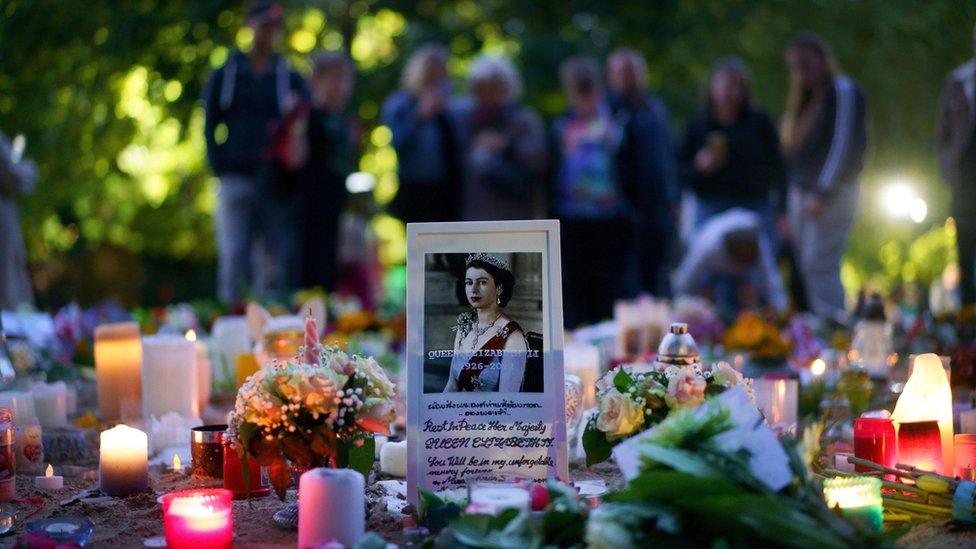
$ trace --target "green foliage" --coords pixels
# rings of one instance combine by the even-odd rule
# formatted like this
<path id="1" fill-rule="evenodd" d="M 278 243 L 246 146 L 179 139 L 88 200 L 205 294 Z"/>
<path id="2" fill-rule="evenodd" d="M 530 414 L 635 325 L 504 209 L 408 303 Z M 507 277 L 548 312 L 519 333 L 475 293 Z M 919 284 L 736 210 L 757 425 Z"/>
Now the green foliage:
<path id="1" fill-rule="evenodd" d="M 594 421 L 589 421 L 586 426 L 582 438 L 582 442 L 586 457 L 586 465 L 588 466 L 606 461 L 610 458 L 613 446 L 620 441 L 610 442 L 605 434 L 597 428 Z"/>
<path id="2" fill-rule="evenodd" d="M 883 2 L 704 0 L 696 2 L 612 2 L 425 0 L 288 0 L 284 46 L 294 66 L 307 72 L 309 53 L 317 49 L 348 48 L 360 69 L 352 109 L 367 122 L 367 141 L 360 167 L 378 176 L 377 198 L 384 204 L 396 193 L 395 159 L 386 130 L 376 126 L 382 98 L 395 88 L 408 53 L 425 41 L 447 43 L 454 56 L 450 68 L 462 91 L 464 69 L 481 52 L 513 55 L 523 72 L 528 103 L 551 117 L 564 107 L 555 70 L 561 60 L 576 52 L 602 57 L 618 45 L 632 45 L 647 55 L 650 82 L 670 106 L 676 132 L 699 107 L 698 92 L 713 62 L 722 55 L 740 55 L 752 66 L 758 103 L 777 117 L 783 110 L 787 83 L 782 51 L 791 36 L 802 29 L 815 30 L 831 43 L 842 68 L 862 84 L 869 103 L 871 151 L 864 179 L 860 216 L 851 239 L 843 273 L 849 287 L 875 282 L 886 286 L 908 278 L 923 282 L 937 275 L 944 242 L 912 245 L 897 266 L 879 258 L 878 251 L 889 240 L 903 248 L 931 226 L 939 227 L 946 211 L 946 197 L 937 178 L 931 143 L 939 94 L 947 72 L 971 56 L 976 5 L 952 0 L 932 0 L 922 9 L 912 0 Z M 216 184 L 205 161 L 199 96 L 207 75 L 238 45 L 247 46 L 249 34 L 241 29 L 244 0 L 138 0 L 131 2 L 75 0 L 9 0 L 0 5 L 0 130 L 27 136 L 27 155 L 41 167 L 41 187 L 21 206 L 25 235 L 42 292 L 58 282 L 76 283 L 75 292 L 113 293 L 113 284 L 93 285 L 71 279 L 75 270 L 105 246 L 126 252 L 124 265 L 146 262 L 148 285 L 158 272 L 187 282 L 174 288 L 201 287 L 210 275 L 191 277 L 186 266 L 213 267 L 213 224 Z M 929 205 L 928 226 L 886 220 L 879 215 L 878 190 L 891 176 L 912 178 Z M 373 224 L 384 240 L 383 257 L 391 261 L 403 260 L 403 227 L 387 216 Z M 166 294 L 149 293 L 144 301 L 167 300 Z M 104 279 L 101 269 L 89 276 Z"/>

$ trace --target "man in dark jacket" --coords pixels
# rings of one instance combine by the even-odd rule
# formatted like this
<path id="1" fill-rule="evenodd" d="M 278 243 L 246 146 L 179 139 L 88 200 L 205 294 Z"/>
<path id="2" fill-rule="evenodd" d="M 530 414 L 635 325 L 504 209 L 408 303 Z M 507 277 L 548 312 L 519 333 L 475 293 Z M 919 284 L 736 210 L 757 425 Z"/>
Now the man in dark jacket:
<path id="1" fill-rule="evenodd" d="M 624 129 L 618 160 L 618 172 L 625 191 L 629 196 L 638 215 L 636 222 L 637 237 L 634 241 L 636 249 L 638 284 L 636 290 L 647 291 L 658 296 L 667 296 L 670 292 L 668 281 L 668 262 L 676 235 L 674 216 L 679 200 L 668 112 L 662 101 L 646 88 L 646 67 L 644 59 L 638 51 L 628 48 L 619 48 L 612 53 L 607 62 L 608 79 L 610 87 L 609 101 L 615 117 Z"/>
<path id="2" fill-rule="evenodd" d="M 248 13 L 247 25 L 254 31 L 250 51 L 233 53 L 227 62 L 211 76 L 204 93 L 204 104 L 206 113 L 205 132 L 208 159 L 214 172 L 220 180 L 216 221 L 218 257 L 218 297 L 225 302 L 235 301 L 252 289 L 281 293 L 290 289 L 296 261 L 297 243 L 294 197 L 282 183 L 274 156 L 274 133 L 299 97 L 308 97 L 303 80 L 275 51 L 282 33 L 282 7 L 276 4 L 256 2 Z M 255 245 L 262 242 L 266 256 L 256 253 Z"/>

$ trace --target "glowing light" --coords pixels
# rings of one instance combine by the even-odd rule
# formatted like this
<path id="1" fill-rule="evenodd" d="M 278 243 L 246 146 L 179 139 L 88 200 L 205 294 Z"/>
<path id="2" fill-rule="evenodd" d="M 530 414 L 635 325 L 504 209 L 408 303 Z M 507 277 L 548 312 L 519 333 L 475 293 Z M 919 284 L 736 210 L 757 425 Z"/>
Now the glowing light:
<path id="1" fill-rule="evenodd" d="M 52 477 L 54 474 L 53 468 L 51 464 L 48 464 L 48 465 L 45 472 L 45 476 L 48 477 Z"/>
<path id="2" fill-rule="evenodd" d="M 179 472 L 182 468 L 182 466 L 180 458 L 178 454 L 174 454 L 173 457 L 172 463 L 173 471 Z"/>
<path id="3" fill-rule="evenodd" d="M 190 329 L 191 330 L 188 330 L 185 336 L 187 340 L 191 342 L 195 342 L 197 340 L 197 336 L 194 330 Z"/>
<path id="4" fill-rule="evenodd" d="M 818 358 L 813 360 L 810 366 L 811 373 L 815 376 L 819 376 L 823 375 L 826 370 L 826 363 L 822 359 Z"/>
<path id="5" fill-rule="evenodd" d="M 903 217 L 908 215 L 913 201 L 916 197 L 910 185 L 902 181 L 891 183 L 884 191 L 883 202 L 889 214 L 893 217 Z"/>
<path id="6" fill-rule="evenodd" d="M 376 187 L 376 178 L 372 174 L 365 172 L 354 172 L 347 177 L 346 182 L 346 187 L 349 193 L 353 194 L 366 192 L 370 192 Z"/>
<path id="7" fill-rule="evenodd" d="M 909 216 L 915 223 L 919 223 L 923 222 L 927 214 L 927 203 L 921 198 L 915 198 L 911 205 L 909 212 Z"/>

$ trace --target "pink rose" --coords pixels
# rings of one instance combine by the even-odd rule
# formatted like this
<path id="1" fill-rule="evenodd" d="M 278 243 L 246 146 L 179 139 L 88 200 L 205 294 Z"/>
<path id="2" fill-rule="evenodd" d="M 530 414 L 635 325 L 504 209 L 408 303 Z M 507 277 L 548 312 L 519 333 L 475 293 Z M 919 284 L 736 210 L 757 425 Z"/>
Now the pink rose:
<path id="1" fill-rule="evenodd" d="M 670 408 L 689 408 L 697 406 L 703 402 L 706 385 L 706 381 L 691 368 L 689 367 L 683 369 L 675 375 L 669 380 L 666 400 Z"/>

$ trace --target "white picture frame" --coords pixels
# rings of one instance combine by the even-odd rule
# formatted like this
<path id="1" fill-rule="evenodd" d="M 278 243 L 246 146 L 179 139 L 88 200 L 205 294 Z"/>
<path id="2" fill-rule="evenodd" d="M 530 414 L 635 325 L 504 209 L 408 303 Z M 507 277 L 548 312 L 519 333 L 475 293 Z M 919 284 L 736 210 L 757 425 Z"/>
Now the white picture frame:
<path id="1" fill-rule="evenodd" d="M 407 281 L 407 500 L 416 504 L 421 489 L 433 492 L 464 487 L 458 484 L 473 475 L 514 473 L 539 479 L 554 477 L 568 478 L 568 457 L 564 402 L 562 290 L 559 225 L 557 220 L 534 220 L 408 224 Z M 458 330 L 445 324 L 451 297 L 461 301 L 461 289 L 452 289 L 445 265 L 462 265 L 451 270 L 455 285 L 463 283 L 467 255 L 482 253 L 501 259 L 517 282 L 505 315 L 517 321 L 519 314 L 508 314 L 520 290 L 519 276 L 533 297 L 522 296 L 522 311 L 534 310 L 533 301 L 538 296 L 539 316 L 525 321 L 526 345 L 531 338 L 538 346 L 541 333 L 542 388 L 529 393 L 525 380 L 517 392 L 496 390 L 487 392 L 461 392 L 450 388 L 457 366 L 445 366 L 437 348 L 460 344 L 456 338 L 449 345 L 444 330 Z M 527 443 L 529 447 L 474 449 L 473 442 L 506 438 L 509 444 Z M 497 408 L 506 415 L 496 417 L 483 410 L 496 402 L 510 403 L 512 407 Z M 471 428 L 502 420 L 501 432 Z M 460 444 L 462 448 L 436 448 L 436 444 Z M 523 426 L 540 426 L 547 430 L 526 431 Z M 440 389 L 447 367 L 448 385 Z M 535 362 L 531 367 L 536 373 L 541 367 Z M 464 429 L 455 429 L 464 420 Z M 528 356 L 540 358 L 539 352 Z M 446 466 L 448 456 L 453 464 Z"/>

